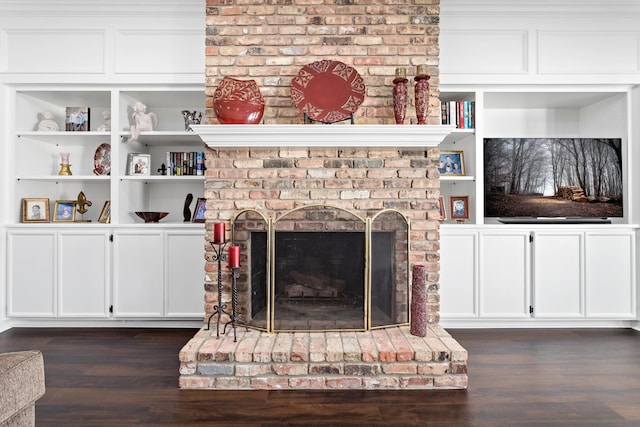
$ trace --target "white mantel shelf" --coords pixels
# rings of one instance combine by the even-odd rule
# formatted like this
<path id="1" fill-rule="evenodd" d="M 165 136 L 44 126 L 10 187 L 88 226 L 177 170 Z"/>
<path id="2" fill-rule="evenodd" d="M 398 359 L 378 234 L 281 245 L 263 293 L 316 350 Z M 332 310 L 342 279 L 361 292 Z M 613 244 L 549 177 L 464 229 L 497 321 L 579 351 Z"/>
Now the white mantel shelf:
<path id="1" fill-rule="evenodd" d="M 214 149 L 225 148 L 261 148 L 280 147 L 303 148 L 319 147 L 334 148 L 362 147 L 375 148 L 410 148 L 421 149 L 438 146 L 444 139 L 448 135 L 456 129 L 452 125 L 316 125 L 191 125 L 194 132 L 210 147 Z"/>

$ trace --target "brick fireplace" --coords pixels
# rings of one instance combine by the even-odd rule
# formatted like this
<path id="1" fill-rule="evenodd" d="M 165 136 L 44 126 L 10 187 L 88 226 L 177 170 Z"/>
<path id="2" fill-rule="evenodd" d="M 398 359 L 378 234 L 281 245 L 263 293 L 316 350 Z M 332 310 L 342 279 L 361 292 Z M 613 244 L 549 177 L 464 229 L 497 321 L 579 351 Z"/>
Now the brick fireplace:
<path id="1" fill-rule="evenodd" d="M 272 221 L 292 210 L 311 205 L 327 205 L 369 219 L 383 210 L 395 210 L 408 218 L 406 266 L 420 264 L 426 268 L 426 315 L 429 328 L 426 338 L 411 335 L 405 321 L 387 328 L 281 332 L 239 328 L 236 342 L 230 333 L 217 337 L 215 331 L 201 329 L 180 352 L 180 387 L 187 389 L 365 389 L 467 388 L 467 353 L 439 324 L 439 224 L 436 219 L 439 184 L 436 163 L 439 143 L 450 130 L 439 125 L 439 0 L 426 0 L 322 3 L 294 0 L 284 5 L 265 4 L 260 0 L 232 1 L 207 0 L 206 16 L 206 114 L 209 125 L 195 126 L 197 132 L 208 145 L 205 182 L 207 242 L 212 240 L 214 222 L 230 223 L 240 211 L 252 210 Z M 304 65 L 323 59 L 335 59 L 354 67 L 365 78 L 366 98 L 355 114 L 355 125 L 302 125 L 302 116 L 290 99 L 291 80 Z M 262 125 L 219 125 L 213 110 L 213 93 L 224 76 L 256 81 L 266 102 Z M 395 126 L 391 92 L 396 67 L 406 68 L 409 81 L 409 102 L 406 123 L 414 122 L 413 79 L 418 65 L 427 66 L 431 78 L 428 126 Z M 206 268 L 205 307 L 208 317 L 219 302 L 216 281 L 218 271 L 211 245 L 205 247 Z M 404 275 L 398 273 L 390 287 L 407 289 L 410 281 L 408 266 Z M 394 291 L 395 313 L 408 304 L 408 292 Z M 224 268 L 222 304 L 231 300 L 229 271 Z M 244 266 L 251 263 L 248 245 L 240 241 Z"/>
<path id="2" fill-rule="evenodd" d="M 410 219 L 408 261 L 412 264 L 423 264 L 427 270 L 427 318 L 430 330 L 426 338 L 411 336 L 406 325 L 368 331 L 316 331 L 272 333 L 239 328 L 237 343 L 229 333 L 217 338 L 214 331 L 201 330 L 181 352 L 181 388 L 227 388 L 466 388 L 466 351 L 439 326 L 438 263 L 438 222 L 435 218 L 439 184 L 436 166 L 437 145 L 450 130 L 443 126 L 347 125 L 322 126 L 310 125 L 201 125 L 194 128 L 209 146 L 205 192 L 207 199 L 206 225 L 208 240 L 212 241 L 213 223 L 229 221 L 244 209 L 255 209 L 268 218 L 275 218 L 283 212 L 303 206 L 325 203 L 354 212 L 365 218 L 385 209 L 399 210 Z M 207 313 L 211 313 L 218 302 L 216 288 L 217 266 L 210 251 L 206 252 L 208 278 L 205 295 Z M 230 302 L 229 273 L 225 268 L 223 303 Z M 243 264 L 251 263 L 246 249 L 241 258 Z"/>

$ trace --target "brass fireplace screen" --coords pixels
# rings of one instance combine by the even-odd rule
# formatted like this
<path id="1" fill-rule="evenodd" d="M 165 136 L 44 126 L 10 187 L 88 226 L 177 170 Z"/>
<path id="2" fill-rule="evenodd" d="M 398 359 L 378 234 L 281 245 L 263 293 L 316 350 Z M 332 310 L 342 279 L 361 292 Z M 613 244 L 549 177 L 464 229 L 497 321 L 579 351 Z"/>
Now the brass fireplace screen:
<path id="1" fill-rule="evenodd" d="M 394 209 L 385 209 L 363 217 L 339 207 L 323 205 L 309 205 L 290 210 L 275 218 L 268 218 L 257 210 L 249 209 L 239 212 L 231 221 L 233 244 L 241 246 L 242 262 L 237 272 L 238 310 L 240 320 L 253 328 L 269 332 L 282 331 L 361 331 L 408 324 L 410 295 L 409 276 L 409 218 Z"/>

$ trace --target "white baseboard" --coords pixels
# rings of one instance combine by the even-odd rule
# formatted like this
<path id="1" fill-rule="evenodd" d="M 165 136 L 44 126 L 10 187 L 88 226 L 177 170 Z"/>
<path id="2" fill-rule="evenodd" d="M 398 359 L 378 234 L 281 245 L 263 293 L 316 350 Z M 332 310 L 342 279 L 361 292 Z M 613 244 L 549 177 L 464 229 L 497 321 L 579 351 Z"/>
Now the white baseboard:
<path id="1" fill-rule="evenodd" d="M 58 327 L 63 328 L 186 328 L 201 329 L 205 323 L 201 320 L 121 320 L 85 320 L 53 319 L 12 319 L 9 324 L 4 330 L 20 327 L 31 328 L 54 328 Z"/>
<path id="2" fill-rule="evenodd" d="M 577 320 L 543 320 L 537 319 L 533 321 L 525 319 L 521 320 L 471 319 L 441 319 L 440 324 L 444 329 L 504 329 L 508 328 L 521 329 L 546 328 L 622 328 L 626 329 L 631 328 L 637 329 L 640 325 L 640 322 L 631 320 L 589 320 L 585 319 Z"/>

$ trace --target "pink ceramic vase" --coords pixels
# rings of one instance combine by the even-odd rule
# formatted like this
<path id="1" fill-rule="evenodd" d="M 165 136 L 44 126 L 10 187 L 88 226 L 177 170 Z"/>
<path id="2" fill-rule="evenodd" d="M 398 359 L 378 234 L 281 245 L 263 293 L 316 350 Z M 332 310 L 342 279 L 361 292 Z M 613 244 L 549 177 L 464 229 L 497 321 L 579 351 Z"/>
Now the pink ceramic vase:
<path id="1" fill-rule="evenodd" d="M 214 111 L 220 123 L 225 124 L 257 124 L 261 121 L 264 111 L 265 103 L 257 84 L 254 80 L 240 80 L 229 77 L 225 77 L 214 92 L 213 101 Z"/>

